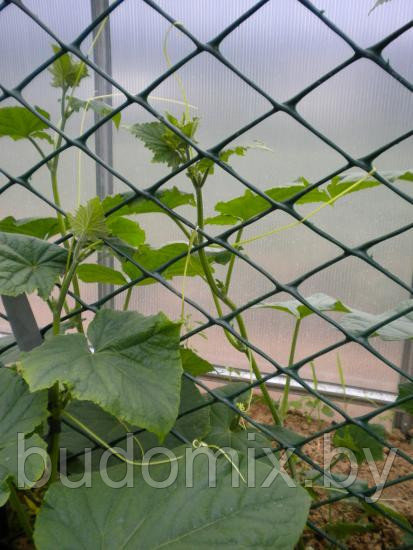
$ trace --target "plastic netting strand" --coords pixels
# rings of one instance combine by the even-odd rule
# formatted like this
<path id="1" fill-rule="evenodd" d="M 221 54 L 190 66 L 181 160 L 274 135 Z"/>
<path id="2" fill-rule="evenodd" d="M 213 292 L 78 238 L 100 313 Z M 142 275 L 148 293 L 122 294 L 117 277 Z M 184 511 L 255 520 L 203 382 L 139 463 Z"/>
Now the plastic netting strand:
<path id="1" fill-rule="evenodd" d="M 378 408 L 363 415 L 352 417 L 341 407 L 306 382 L 300 375 L 300 368 L 312 361 L 351 342 L 360 346 L 408 381 L 413 382 L 413 378 L 369 344 L 368 337 L 380 327 L 413 311 L 413 306 L 401 311 L 378 324 L 359 336 L 352 335 L 339 324 L 309 303 L 298 291 L 299 285 L 312 276 L 349 257 L 357 257 L 412 295 L 413 289 L 393 273 L 382 266 L 368 254 L 370 248 L 413 229 L 412 223 L 351 248 L 307 220 L 303 220 L 294 206 L 301 197 L 351 168 L 357 168 L 367 173 L 374 171 L 372 162 L 379 156 L 412 136 L 413 129 L 359 158 L 355 158 L 312 125 L 297 112 L 297 105 L 308 95 L 336 75 L 360 59 L 370 60 L 408 91 L 413 91 L 413 84 L 392 68 L 382 55 L 382 50 L 413 27 L 413 20 L 370 47 L 362 48 L 307 0 L 296 0 L 346 43 L 352 50 L 352 55 L 285 102 L 277 101 L 238 69 L 222 54 L 220 47 L 225 38 L 265 5 L 270 0 L 261 0 L 235 20 L 214 38 L 205 44 L 151 0 L 142 0 L 192 42 L 195 49 L 170 67 L 138 94 L 132 94 L 81 51 L 80 46 L 103 21 L 122 4 L 124 0 L 116 0 L 81 32 L 73 42 L 65 43 L 20 0 L 9 0 L 0 4 L 0 14 L 11 4 L 22 11 L 57 43 L 61 49 L 24 78 L 18 85 L 11 90 L 0 83 L 0 100 L 13 99 L 28 109 L 62 137 L 61 145 L 22 174 L 13 176 L 0 167 L 0 172 L 8 181 L 0 189 L 0 195 L 14 186 L 20 186 L 46 203 L 62 215 L 67 215 L 63 210 L 30 184 L 30 177 L 58 155 L 71 148 L 81 151 L 128 187 L 132 194 L 105 215 L 112 213 L 139 197 L 147 198 L 191 231 L 196 229 L 203 238 L 201 242 L 192 246 L 189 254 L 196 254 L 200 249 L 216 243 L 262 275 L 272 284 L 272 290 L 245 303 L 221 317 L 211 315 L 193 299 L 185 296 L 164 278 L 163 271 L 185 257 L 186 253 L 177 256 L 153 271 L 147 269 L 123 250 L 109 242 L 105 242 L 118 256 L 128 261 L 138 268 L 142 275 L 94 302 L 88 303 L 72 292 L 69 293 L 78 306 L 61 320 L 67 320 L 85 311 L 96 312 L 110 300 L 150 277 L 203 315 L 205 322 L 181 335 L 183 341 L 214 326 L 224 329 L 245 346 L 272 365 L 273 370 L 247 385 L 251 390 L 282 374 L 289 376 L 298 383 L 305 392 L 329 406 L 344 419 L 303 439 L 294 451 L 298 457 L 343 490 L 342 494 L 312 503 L 315 509 L 352 497 L 369 502 L 370 506 L 404 531 L 413 535 L 413 531 L 393 515 L 368 500 L 377 489 L 392 486 L 413 479 L 413 474 L 398 477 L 362 491 L 346 487 L 316 463 L 302 450 L 305 445 L 343 426 L 350 425 L 358 426 L 388 449 L 392 448 L 391 444 L 377 435 L 366 423 L 383 412 L 390 411 L 410 398 L 405 398 Z M 201 53 L 211 55 L 269 103 L 270 109 L 206 151 L 181 132 L 147 101 L 150 93 L 169 77 Z M 233 140 L 277 113 L 284 113 L 305 128 L 344 159 L 344 164 L 284 202 L 277 202 L 239 174 L 219 158 L 219 152 Z M 139 189 L 130 181 L 94 153 L 87 145 L 87 140 L 116 114 L 133 105 L 138 105 L 164 124 L 193 148 L 197 154 L 146 189 Z M 76 138 L 72 138 L 46 118 L 24 99 L 22 92 L 35 78 L 66 52 L 71 53 L 107 81 L 127 99 Z M 238 223 L 216 236 L 196 227 L 190 220 L 165 205 L 155 194 L 169 181 L 202 158 L 209 158 L 245 187 L 268 202 L 267 209 L 249 220 Z M 342 339 L 307 356 L 287 368 L 242 336 L 230 323 L 236 316 L 262 301 L 273 297 L 282 291 L 297 299 L 317 315 L 342 333 Z M 311 231 L 340 249 L 341 253 L 286 284 L 282 283 L 239 249 L 230 244 L 229 239 L 241 229 L 257 222 L 277 210 L 284 212 L 307 227 Z M 185 416 L 216 403 L 224 404 L 274 442 L 273 453 L 290 448 L 289 442 L 271 432 L 237 407 L 235 400 L 241 391 L 225 398 L 201 380 L 186 373 L 185 376 L 199 386 L 208 397 L 203 404 L 186 411 L 177 418 Z M 412 205 L 413 199 L 376 170 L 371 176 L 402 199 Z M 339 548 L 347 547 L 309 519 L 308 525 L 317 535 Z M 89 435 L 68 421 L 62 420 L 72 429 L 78 431 L 93 443 L 93 451 L 102 447 Z M 179 442 L 191 444 L 178 430 L 173 429 L 172 434 Z M 413 460 L 409 455 L 397 448 L 396 453 L 412 466 Z M 123 440 L 121 436 L 108 444 L 112 447 Z M 15 344 L 7 344 L 0 352 L 9 351 Z M 71 236 L 67 235 L 55 241 L 60 244 Z M 43 334 L 49 329 L 48 325 L 40 329 Z M 136 430 L 135 435 L 145 430 Z"/>

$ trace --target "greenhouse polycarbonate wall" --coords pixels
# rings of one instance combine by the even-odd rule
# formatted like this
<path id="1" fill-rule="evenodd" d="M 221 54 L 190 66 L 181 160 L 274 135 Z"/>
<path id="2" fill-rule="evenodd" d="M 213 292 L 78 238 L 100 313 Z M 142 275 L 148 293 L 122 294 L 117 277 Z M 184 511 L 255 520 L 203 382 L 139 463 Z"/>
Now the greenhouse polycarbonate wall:
<path id="1" fill-rule="evenodd" d="M 351 48 L 298 1 L 269 2 L 226 37 L 220 48 L 227 59 L 278 101 L 288 99 L 351 55 Z M 406 89 L 365 58 L 346 68 L 304 98 L 298 108 L 299 113 L 352 155 L 361 156 L 410 128 L 413 112 L 413 99 Z M 253 127 L 236 141 L 240 144 L 264 143 L 271 151 L 258 148 L 249 152 L 248 159 L 235 159 L 233 168 L 260 189 L 287 184 L 302 176 L 313 182 L 343 165 L 341 156 L 286 114 L 280 113 Z M 200 54 L 179 70 L 193 113 L 201 117 L 200 145 L 206 149 L 268 110 L 269 104 L 237 76 L 207 53 Z M 110 16 L 113 77 L 132 94 L 142 90 L 167 68 L 161 47 L 170 23 L 143 2 L 123 2 Z M 410 222 L 410 205 L 384 187 L 374 192 L 374 202 L 368 193 L 343 199 L 332 208 L 325 208 L 313 222 L 350 247 Z M 409 296 L 405 290 L 359 260 L 350 258 L 306 280 L 301 289 L 305 296 L 321 290 L 363 310 L 378 314 Z M 302 226 L 249 245 L 247 254 L 283 282 L 287 282 L 337 254 L 339 249 Z M 2 83 L 10 88 L 51 55 L 51 38 L 16 7 L 10 4 L 0 19 Z M 361 46 L 373 44 L 408 21 L 413 13 L 410 3 L 396 0 L 369 13 L 369 2 L 318 2 L 314 4 Z M 208 41 L 255 2 L 187 2 L 159 3 L 202 41 Z M 150 155 L 126 132 L 114 132 L 114 167 L 141 189 L 166 174 L 163 168 L 150 163 Z M 348 384 L 379 389 L 394 391 L 399 377 L 355 345 L 349 344 L 340 353 Z M 71 1 L 69 11 L 62 2 L 25 2 L 64 41 L 72 41 L 91 20 L 90 6 L 84 1 Z M 287 359 L 286 331 L 292 330 L 289 318 L 264 309 L 246 312 L 253 342 L 282 363 Z M 410 284 L 412 265 L 411 231 L 381 244 L 374 249 L 374 258 Z M 13 215 L 17 218 L 51 213 L 51 208 L 16 186 L 1 197 L 0 216 Z M 196 347 L 215 363 L 240 368 L 246 368 L 241 358 L 228 344 L 219 329 L 209 329 L 208 340 L 197 338 Z M 299 352 L 303 357 L 338 339 L 340 333 L 315 316 L 303 327 Z M 153 287 L 144 287 L 132 297 L 132 305 L 147 313 L 163 309 L 173 317 L 181 306 L 167 291 Z M 11 174 L 23 173 L 37 158 L 30 145 L 3 142 L 0 153 L 1 165 Z M 41 104 L 58 121 L 58 108 L 54 90 L 47 85 L 49 74 L 45 71 L 31 81 L 22 94 L 32 105 Z M 74 210 L 79 156 L 73 148 L 61 155 L 63 208 Z M 254 270 L 245 267 L 234 274 L 234 299 L 252 298 L 270 289 L 272 285 Z M 413 36 L 410 30 L 384 49 L 383 56 L 407 79 L 412 77 L 410 58 Z M 243 185 L 218 168 L 208 191 L 206 208 L 212 211 L 217 200 L 227 200 L 244 192 Z M 150 103 L 159 111 L 181 112 L 183 108 L 172 101 L 183 101 L 176 80 L 171 76 L 150 94 Z M 375 166 L 382 170 L 408 169 L 411 164 L 412 137 L 375 159 Z M 142 222 L 157 244 L 182 238 L 175 224 L 167 221 L 160 226 L 154 217 L 146 216 Z M 174 63 L 193 50 L 192 42 L 176 29 L 168 35 L 168 54 Z M 277 212 L 244 231 L 245 239 L 289 222 L 289 215 Z M 81 160 L 82 196 L 84 200 L 94 194 L 94 163 L 83 154 Z M 327 354 L 316 363 L 319 379 L 338 382 L 335 354 Z M 148 121 L 152 118 L 143 109 L 133 105 L 122 112 L 122 125 Z M 205 307 L 209 307 L 209 297 L 200 281 L 188 280 L 187 292 Z M 402 344 L 375 342 L 382 353 L 399 364 Z M 44 168 L 33 175 L 33 184 L 47 196 L 51 195 Z M 93 96 L 93 78 L 85 80 L 78 95 L 85 99 Z M 190 182 L 179 175 L 166 184 L 190 190 Z M 43 324 L 48 321 L 48 312 L 35 299 L 37 315 Z M 84 290 L 87 301 L 93 301 L 97 291 L 89 285 Z M 80 130 L 78 121 L 66 130 L 73 138 Z M 114 106 L 126 99 L 115 90 Z M 115 178 L 115 191 L 125 190 L 125 186 Z M 91 41 L 88 37 L 81 47 L 87 54 Z M 85 129 L 94 121 L 91 112 L 86 118 Z M 193 216 L 192 208 L 184 207 L 181 214 Z M 196 311 L 190 311 L 194 322 L 202 319 Z M 401 184 L 404 192 L 412 194 L 412 188 Z M 20 28 L 19 40 L 14 39 L 15 28 Z M 299 206 L 304 215 L 312 207 Z M 303 376 L 311 376 L 305 366 Z"/>
<path id="2" fill-rule="evenodd" d="M 214 147 L 232 135 L 231 143 L 250 147 L 248 157 L 234 160 L 233 171 L 219 161 L 206 194 L 205 211 L 214 216 L 214 204 L 243 194 L 247 186 L 259 194 L 271 187 L 284 186 L 303 178 L 318 186 L 342 171 L 359 179 L 372 172 L 384 184 L 370 192 L 346 196 L 314 213 L 311 205 L 272 204 L 272 211 L 243 226 L 244 261 L 233 277 L 233 298 L 243 311 L 250 330 L 247 344 L 255 351 L 268 381 L 279 375 L 287 365 L 291 322 L 284 314 L 251 307 L 262 297 L 276 294 L 278 301 L 299 294 L 303 297 L 322 291 L 360 310 L 381 314 L 409 297 L 412 276 L 411 217 L 413 186 L 410 181 L 387 181 L 385 175 L 411 169 L 413 107 L 411 54 L 413 5 L 395 0 L 370 12 L 370 3 L 329 1 L 311 4 L 306 0 L 286 0 L 282 2 L 147 2 L 114 1 L 110 15 L 112 74 L 114 85 L 113 106 L 123 105 L 121 126 L 152 121 L 166 110 L 179 117 L 188 97 L 190 112 L 201 119 L 197 151 L 217 160 Z M 57 3 L 32 1 L 22 7 L 10 2 L 1 3 L 0 32 L 3 41 L 2 106 L 15 105 L 17 100 L 31 107 L 39 105 L 51 113 L 51 126 L 57 128 L 60 114 L 48 72 L 35 70 L 51 57 L 56 35 L 64 48 L 75 49 L 71 44 L 92 21 L 87 2 Z M 404 342 L 367 341 L 350 337 L 339 347 L 343 334 L 334 323 L 335 314 L 312 315 L 301 332 L 294 376 L 305 390 L 312 392 L 303 380 L 311 378 L 310 356 L 319 382 L 341 382 L 336 366 L 338 346 L 347 385 L 397 393 Z M 188 319 L 185 328 L 198 352 L 214 364 L 248 371 L 245 358 L 228 347 L 222 329 L 228 318 L 218 319 L 202 279 L 176 277 L 171 284 L 141 286 L 133 292 L 131 308 L 146 314 L 163 310 L 172 318 L 180 318 L 184 293 Z M 17 178 L 38 162 L 34 150 L 24 143 L 6 142 L 1 149 L 0 217 L 53 215 L 53 199 L 44 166 L 30 176 L 31 194 Z M 121 127 L 113 132 L 113 165 L 115 192 L 145 191 L 155 184 L 165 190 L 174 186 L 191 193 L 190 183 L 180 171 L 170 178 L 167 170 L 150 162 L 152 155 Z M 96 194 L 95 161 L 77 138 L 95 124 L 90 112 L 80 122 L 70 123 L 64 130 L 69 146 L 61 153 L 60 180 L 63 211 L 74 211 L 79 193 L 82 203 Z M 148 215 L 139 220 L 155 247 L 183 238 L 172 221 Z M 83 285 L 81 304 L 86 313 L 102 306 L 96 285 Z M 39 325 L 49 324 L 50 314 L 38 298 L 30 298 Z M 208 226 L 206 238 L 228 248 L 222 226 Z M 95 95 L 94 79 L 89 77 L 76 94 L 86 101 Z M 195 214 L 189 205 L 179 209 L 179 220 L 194 229 Z M 80 43 L 83 60 L 91 62 L 91 35 Z M 276 234 L 275 230 L 298 220 L 311 214 L 311 224 L 301 223 Z M 179 81 L 173 71 L 165 78 L 160 75 L 188 56 L 179 68 Z M 212 39 L 226 28 L 227 33 L 217 49 Z M 121 308 L 125 298 L 123 289 L 115 297 L 116 306 Z M 384 48 L 365 49 L 390 36 Z M 146 100 L 140 93 L 158 79 Z M 364 256 L 362 244 L 378 241 Z M 3 314 L 0 331 L 11 330 Z M 337 407 L 347 423 L 355 420 Z M 23 81 L 21 98 L 14 88 Z M 21 39 L 14 40 L 17 28 Z"/>

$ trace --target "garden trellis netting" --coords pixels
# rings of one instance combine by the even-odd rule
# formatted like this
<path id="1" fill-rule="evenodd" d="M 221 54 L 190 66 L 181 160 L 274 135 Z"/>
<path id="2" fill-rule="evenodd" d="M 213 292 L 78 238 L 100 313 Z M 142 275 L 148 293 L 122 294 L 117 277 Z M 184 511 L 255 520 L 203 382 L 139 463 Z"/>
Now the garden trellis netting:
<path id="1" fill-rule="evenodd" d="M 389 360 L 369 342 L 369 337 L 385 326 L 413 312 L 412 303 L 356 333 L 346 329 L 303 296 L 298 289 L 303 282 L 347 258 L 358 258 L 412 295 L 412 287 L 373 258 L 371 248 L 412 230 L 413 222 L 369 240 L 355 247 L 348 246 L 313 223 L 309 215 L 304 217 L 297 211 L 297 201 L 353 167 L 364 173 L 358 184 L 374 180 L 411 205 L 413 198 L 397 186 L 393 179 L 382 174 L 373 166 L 377 157 L 413 136 L 413 129 L 361 157 L 351 155 L 311 124 L 298 112 L 297 107 L 302 100 L 336 75 L 359 60 L 368 60 L 411 93 L 413 84 L 395 70 L 382 55 L 383 50 L 413 27 L 413 20 L 370 47 L 360 47 L 308 0 L 296 1 L 346 43 L 353 51 L 352 55 L 285 102 L 277 101 L 229 61 L 220 50 L 221 43 L 241 25 L 267 4 L 269 0 L 261 0 L 235 20 L 213 39 L 205 44 L 151 0 L 141 0 L 193 43 L 193 50 L 166 70 L 156 79 L 137 94 L 131 93 L 108 73 L 81 50 L 81 46 L 123 4 L 123 0 L 114 1 L 97 15 L 75 40 L 69 43 L 64 42 L 23 3 L 16 0 L 1 2 L 0 17 L 12 6 L 20 10 L 45 32 L 58 47 L 50 58 L 25 77 L 17 86 L 10 88 L 0 83 L 0 103 L 12 99 L 35 115 L 60 137 L 58 148 L 21 174 L 12 174 L 0 167 L 0 172 L 7 181 L 0 189 L 0 197 L 14 185 L 45 202 L 61 216 L 68 215 L 63 209 L 30 184 L 30 178 L 58 155 L 72 148 L 80 151 L 103 169 L 97 177 L 102 179 L 110 174 L 129 188 L 129 194 L 107 211 L 108 216 L 139 198 L 149 200 L 185 229 L 189 237 L 189 251 L 184 251 L 152 270 L 140 263 L 118 243 L 104 239 L 105 244 L 119 257 L 135 266 L 141 275 L 115 288 L 101 286 L 98 300 L 89 303 L 72 291 L 68 293 L 78 306 L 61 318 L 63 322 L 89 311 L 93 313 L 114 303 L 115 298 L 150 277 L 203 316 L 206 322 L 182 332 L 181 343 L 213 327 L 220 328 L 242 348 L 249 350 L 272 366 L 272 371 L 253 376 L 247 387 L 258 390 L 281 375 L 289 376 L 306 394 L 321 401 L 341 416 L 341 420 L 301 440 L 295 447 L 296 456 L 323 475 L 330 476 L 301 449 L 308 443 L 344 426 L 356 426 L 389 450 L 393 446 L 367 424 L 379 415 L 412 401 L 413 395 L 408 395 L 358 416 L 351 416 L 345 408 L 330 399 L 300 375 L 300 370 L 311 362 L 351 342 L 361 347 L 399 375 L 402 381 L 413 383 L 413 373 Z M 270 109 L 206 150 L 148 101 L 148 97 L 157 87 L 200 54 L 208 54 L 238 77 L 258 95 L 271 105 Z M 221 151 L 236 138 L 278 113 L 286 115 L 310 132 L 344 159 L 342 166 L 280 202 L 268 195 L 233 169 L 220 155 Z M 99 129 L 104 130 L 117 114 L 135 104 L 164 124 L 196 153 L 172 168 L 171 172 L 145 189 L 139 188 L 113 166 L 107 154 L 90 148 L 87 143 Z M 165 204 L 160 193 L 175 176 L 183 174 L 202 159 L 208 159 L 269 205 L 262 211 L 214 235 Z M 121 104 L 97 115 L 94 124 L 76 137 L 72 137 L 23 97 L 23 91 L 38 76 L 67 52 L 81 61 L 100 78 L 102 94 L 118 91 L 126 98 Z M 241 323 L 234 328 L 238 315 L 263 302 L 273 299 L 280 293 L 286 293 L 342 333 L 341 340 L 322 348 L 287 367 L 249 340 Z M 294 219 L 291 225 L 300 224 L 341 250 L 339 254 L 285 284 L 246 254 L 241 246 L 231 244 L 230 239 L 242 229 L 257 223 L 278 210 Z M 184 291 L 185 286 L 179 290 L 164 277 L 166 270 L 214 245 L 228 252 L 260 274 L 272 285 L 272 289 L 251 299 L 239 306 L 223 301 L 230 311 L 214 316 Z M 220 403 L 229 408 L 275 443 L 274 453 L 290 448 L 291 443 L 281 432 L 276 433 L 263 426 L 237 405 L 236 398 L 247 391 L 245 387 L 225 397 L 204 380 L 185 373 L 209 398 L 200 406 L 185 411 L 182 416 L 189 417 L 201 408 Z M 14 298 L 4 297 L 6 314 L 21 349 L 29 349 L 40 342 L 34 320 L 30 318 L 25 297 Z M 313 510 L 354 496 L 362 503 L 377 490 L 376 486 L 361 489 L 350 486 L 328 498 L 312 502 Z M 371 502 L 371 507 L 413 538 L 413 530 L 396 515 Z M 308 519 L 308 526 L 320 536 L 339 548 L 346 548 L 345 544 Z M 413 479 L 411 473 L 383 483 L 387 487 Z M 183 444 L 193 444 L 174 427 L 171 433 Z M 413 459 L 399 448 L 397 454 L 412 467 Z M 102 447 L 88 432 L 82 432 L 97 450 Z M 10 351 L 15 344 L 6 344 L 0 354 Z M 64 244 L 70 234 L 56 240 L 57 244 Z M 70 428 L 76 430 L 80 428 L 63 419 Z M 44 335 L 50 328 L 49 324 L 39 331 Z M 109 444 L 113 447 L 120 442 L 118 438 Z M 329 201 L 334 204 L 338 194 Z M 408 541 L 402 548 L 410 548 Z"/>

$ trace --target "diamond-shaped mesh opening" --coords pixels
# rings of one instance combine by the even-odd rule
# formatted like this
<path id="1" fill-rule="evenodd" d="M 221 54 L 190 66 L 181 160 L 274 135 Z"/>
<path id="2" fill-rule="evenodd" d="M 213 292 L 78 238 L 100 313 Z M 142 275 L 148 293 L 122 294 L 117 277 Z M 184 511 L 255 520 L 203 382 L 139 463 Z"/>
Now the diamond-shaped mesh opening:
<path id="1" fill-rule="evenodd" d="M 65 320 L 81 315 L 87 323 L 98 309 L 110 304 L 121 310 L 127 300 L 132 308 L 151 314 L 163 309 L 174 319 L 185 313 L 182 344 L 190 342 L 220 367 L 206 380 L 198 377 L 195 382 L 207 400 L 199 410 L 181 411 L 172 437 L 181 442 L 191 443 L 191 422 L 215 401 L 239 414 L 246 425 L 253 425 L 273 441 L 275 453 L 289 446 L 285 437 L 257 424 L 254 407 L 263 405 L 258 390 L 280 396 L 288 374 L 294 394 L 308 412 L 310 426 L 294 449 L 302 476 L 311 469 L 328 477 L 317 454 L 324 434 L 338 434 L 338 430 L 359 429 L 372 445 L 393 446 L 386 433 L 374 429 L 377 420 L 394 411 L 399 375 L 411 382 L 413 377 L 404 371 L 402 344 L 375 343 L 376 334 L 396 325 L 412 309 L 411 302 L 396 312 L 391 309 L 411 294 L 409 272 L 399 266 L 403 240 L 408 239 L 411 171 L 400 184 L 385 161 L 389 150 L 411 146 L 411 83 L 406 80 L 410 74 L 398 63 L 385 62 L 394 42 L 408 39 L 407 8 L 400 9 L 400 24 L 373 25 L 369 37 L 360 38 L 353 11 L 339 12 L 328 3 L 320 11 L 306 0 L 285 3 L 290 15 L 298 12 L 312 33 L 318 29 L 341 47 L 338 57 L 324 58 L 322 66 L 314 61 L 295 74 L 285 69 L 276 77 L 288 82 L 285 97 L 271 79 L 259 80 L 260 65 L 248 60 L 245 66 L 237 61 L 241 43 L 246 49 L 257 21 L 275 10 L 280 18 L 288 16 L 275 4 L 242 2 L 225 15 L 229 20 L 211 18 L 200 33 L 199 14 L 193 21 L 180 3 L 172 16 L 162 11 L 170 6 L 145 1 L 139 26 L 157 26 L 158 37 L 150 33 L 146 51 L 137 52 L 130 29 L 120 38 L 131 45 L 125 57 L 115 38 L 112 77 L 106 64 L 94 64 L 91 53 L 92 33 L 104 32 L 103 13 L 91 26 L 82 9 L 69 30 L 35 3 L 6 2 L 0 5 L 0 20 L 7 31 L 21 22 L 36 29 L 41 50 L 24 58 L 30 62 L 10 79 L 10 69 L 1 85 L 0 107 L 18 103 L 33 114 L 48 74 L 46 64 L 59 58 L 48 50 L 54 42 L 87 66 L 91 78 L 78 88 L 81 100 L 89 100 L 99 79 L 112 89 L 111 108 L 122 107 L 121 118 L 124 125 L 165 119 L 164 112 L 180 113 L 176 70 L 187 86 L 191 101 L 202 113 L 203 125 L 198 144 L 178 136 L 193 147 L 193 156 L 166 171 L 147 169 L 149 159 L 130 134 L 113 134 L 113 158 L 99 150 L 99 137 L 112 129 L 111 113 L 88 114 L 82 126 L 61 127 L 58 111 L 51 114 L 50 133 L 61 146 L 62 169 L 66 174 L 64 194 L 60 198 L 44 179 L 56 155 L 41 154 L 37 162 L 27 155 L 27 144 L 2 164 L 0 186 L 0 216 L 13 216 L 13 207 L 5 209 L 5 201 L 22 203 L 21 192 L 24 186 L 29 210 L 49 216 L 55 209 L 62 215 L 76 206 L 80 152 L 82 160 L 82 179 L 92 181 L 94 177 L 120 195 L 110 203 L 110 213 L 141 199 L 168 213 L 168 225 L 155 220 L 157 214 L 148 214 L 141 227 L 162 247 L 167 233 L 175 242 L 176 226 L 181 230 L 181 246 L 154 264 L 146 261 L 143 247 L 134 252 L 110 242 L 111 254 L 98 260 L 115 268 L 129 262 L 128 278 L 108 288 L 84 283 L 69 293 Z M 258 197 L 265 206 L 222 225 L 196 228 L 195 199 L 172 205 L 161 195 L 185 180 L 184 169 L 195 162 L 195 154 L 215 160 L 214 199 L 224 201 L 247 191 L 247 209 Z M 231 254 L 245 270 L 231 281 L 210 282 L 215 298 L 216 309 L 202 280 L 183 275 L 178 268 L 188 257 L 188 243 L 195 228 L 202 237 L 189 252 L 195 262 L 198 249 Z M 337 534 L 325 528 L 328 505 L 355 497 L 361 505 L 376 489 L 376 480 L 368 479 L 367 486 L 338 486 L 339 491 L 316 493 L 304 540 L 310 544 L 314 536 L 346 549 Z M 276 159 L 258 174 L 238 162 L 231 167 L 217 155 L 235 140 L 258 136 L 265 127 Z M 259 305 L 297 299 L 309 312 L 300 336 L 302 345 L 296 355 L 289 352 L 283 335 L 294 327 L 294 316 L 278 321 Z M 274 130 L 305 145 L 306 155 L 328 156 L 328 163 L 306 175 L 280 167 L 283 136 L 272 139 Z M 378 381 L 369 406 L 350 403 L 343 386 L 343 376 L 357 381 L 357 373 L 373 368 Z M 252 409 L 238 408 L 237 393 L 225 400 L 216 390 L 216 382 L 222 378 L 246 381 L 255 392 Z M 368 179 L 381 183 L 381 201 L 369 206 L 368 192 L 355 206 L 345 180 L 333 178 L 357 174 L 356 186 Z M 378 318 L 355 330 L 341 322 L 343 304 L 362 306 L 371 315 L 388 311 L 389 319 Z M 404 443 L 397 448 L 400 476 L 385 480 L 386 495 L 411 479 L 412 457 Z M 136 6 L 117 1 L 107 8 L 113 30 L 122 28 L 122 18 L 137 18 Z M 30 298 L 43 334 L 50 330 L 51 316 L 44 302 Z M 149 57 L 172 23 L 176 24 L 170 39 L 171 62 L 163 62 L 160 51 Z M 294 177 L 307 176 L 288 197 L 264 192 Z M 411 536 L 413 528 L 384 508 L 370 503 L 372 510 Z M 322 290 L 343 303 L 338 307 L 324 307 L 319 299 L 309 298 Z M 339 104 L 349 94 L 358 99 L 358 111 L 343 112 Z M 239 113 L 230 97 L 238 93 L 250 107 Z M 332 80 L 342 79 L 342 98 L 329 92 Z M 10 330 L 5 309 L 0 310 L 0 332 Z M 136 169 L 124 170 L 124 158 L 136 155 Z M 212 95 L 220 85 L 221 74 L 225 85 L 217 106 Z M 105 432 L 111 446 L 120 443 L 125 437 Z M 387 125 L 380 128 L 375 115 L 385 109 Z M 217 266 L 216 277 L 223 279 L 228 258 Z M 362 218 L 367 230 L 347 222 L 350 217 Z M 386 98 L 377 96 L 377 83 L 385 82 Z M 252 353 L 261 372 L 250 373 Z M 88 196 L 90 185 L 79 189 L 81 201 Z M 247 333 L 240 317 L 241 313 L 253 328 Z M 240 350 L 228 353 L 229 342 L 237 343 Z M 333 474 L 347 471 L 339 460 Z M 76 436 L 90 441 L 90 433 L 84 431 Z M 205 73 L 202 81 L 196 78 L 194 68 Z M 399 534 L 390 547 L 404 544 Z M 92 438 L 96 455 L 103 449 Z M 300 158 L 299 169 L 305 171 L 307 163 Z M 14 347 L 0 342 L 0 351 Z M 319 193 L 313 206 L 309 194 Z M 218 130 L 217 120 L 224 121 L 224 130 Z M 192 193 L 186 180 L 181 189 Z M 297 32 L 295 19 L 287 22 Z M 339 206 L 334 202 L 349 193 Z M 307 38 L 299 36 L 303 49 Z M 73 438 L 70 426 L 64 430 Z M 171 122 L 168 128 L 178 135 Z"/>

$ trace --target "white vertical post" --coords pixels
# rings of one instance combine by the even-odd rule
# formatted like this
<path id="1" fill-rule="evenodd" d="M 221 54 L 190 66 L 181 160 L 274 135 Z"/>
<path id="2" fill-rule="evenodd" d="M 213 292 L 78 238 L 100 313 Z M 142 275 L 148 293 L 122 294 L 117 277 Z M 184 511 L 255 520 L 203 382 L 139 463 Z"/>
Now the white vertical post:
<path id="1" fill-rule="evenodd" d="M 110 25 L 108 20 L 95 44 L 93 50 L 94 62 L 108 74 L 112 75 L 111 48 Z M 110 166 L 113 162 L 113 143 L 112 124 L 106 123 L 104 126 L 99 128 L 94 134 L 95 142 L 95 151 L 98 156 Z M 96 163 L 96 195 L 102 199 L 108 195 L 113 194 L 113 176 L 105 169 L 100 164 Z M 95 72 L 94 81 L 95 95 L 99 96 L 104 95 L 112 94 L 112 84 L 100 75 Z M 93 20 L 109 7 L 109 0 L 91 0 L 91 14 Z M 114 290 L 113 285 L 103 284 L 98 284 L 98 299 L 102 298 Z M 109 267 L 113 267 L 113 257 L 99 253 L 98 258 L 98 263 Z M 114 308 L 114 301 L 113 299 L 105 303 L 105 307 Z M 105 103 L 112 105 L 112 97 L 104 98 Z M 95 112 L 94 117 L 95 123 L 101 118 L 99 114 Z M 94 38 L 100 26 L 94 28 L 93 34 Z"/>

